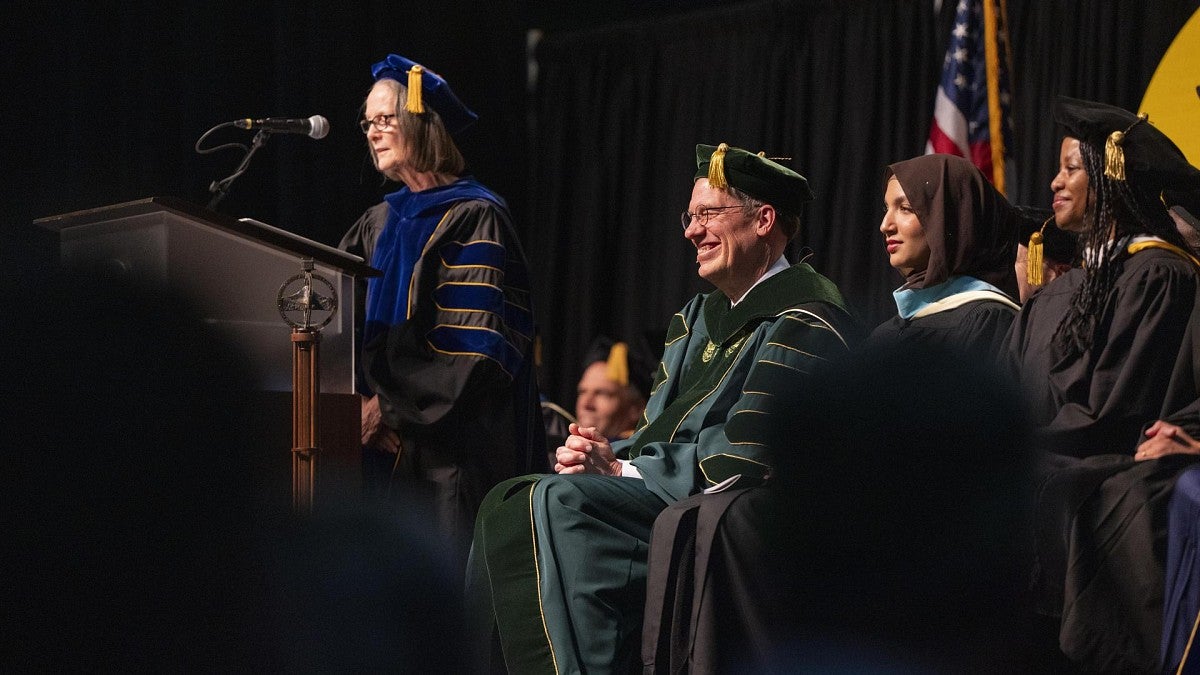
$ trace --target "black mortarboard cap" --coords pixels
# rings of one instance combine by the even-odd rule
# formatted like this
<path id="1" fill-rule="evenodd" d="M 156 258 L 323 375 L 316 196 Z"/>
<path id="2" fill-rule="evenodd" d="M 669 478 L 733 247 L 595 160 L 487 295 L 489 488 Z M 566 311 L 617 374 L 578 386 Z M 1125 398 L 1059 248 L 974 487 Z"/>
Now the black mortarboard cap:
<path id="1" fill-rule="evenodd" d="M 405 107 L 406 111 L 415 114 L 423 114 L 425 105 L 429 105 L 441 118 L 446 128 L 452 135 L 460 132 L 477 120 L 478 116 L 459 100 L 442 77 L 411 60 L 395 54 L 389 54 L 385 59 L 372 66 L 372 74 L 375 80 L 392 79 L 405 84 L 408 89 L 408 96 Z"/>
<path id="2" fill-rule="evenodd" d="M 804 204 L 813 199 L 813 194 L 805 178 L 793 170 L 765 157 L 765 153 L 756 154 L 722 143 L 718 146 L 700 144 L 696 146 L 697 171 L 694 178 L 707 178 L 713 187 L 721 189 L 732 186 L 753 197 L 789 213 L 799 214 Z"/>
<path id="3" fill-rule="evenodd" d="M 1060 96 L 1057 100 L 1054 119 L 1066 129 L 1066 134 L 1088 144 L 1104 153 L 1107 177 L 1127 181 L 1135 188 L 1148 193 L 1157 193 L 1166 189 L 1200 189 L 1200 170 L 1190 164 L 1180 149 L 1164 134 L 1151 123 L 1145 115 L 1139 116 L 1116 106 Z"/>

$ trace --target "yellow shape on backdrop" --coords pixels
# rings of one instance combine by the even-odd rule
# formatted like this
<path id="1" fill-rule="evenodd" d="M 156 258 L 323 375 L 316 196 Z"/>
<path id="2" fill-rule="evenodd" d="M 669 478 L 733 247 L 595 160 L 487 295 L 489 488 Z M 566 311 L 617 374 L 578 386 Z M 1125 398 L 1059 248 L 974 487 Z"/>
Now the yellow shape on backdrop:
<path id="1" fill-rule="evenodd" d="M 1200 66 L 1200 9 L 1198 9 L 1178 33 L 1157 67 L 1142 100 L 1140 111 L 1149 113 L 1151 122 L 1178 145 L 1192 165 L 1200 167 Z"/>

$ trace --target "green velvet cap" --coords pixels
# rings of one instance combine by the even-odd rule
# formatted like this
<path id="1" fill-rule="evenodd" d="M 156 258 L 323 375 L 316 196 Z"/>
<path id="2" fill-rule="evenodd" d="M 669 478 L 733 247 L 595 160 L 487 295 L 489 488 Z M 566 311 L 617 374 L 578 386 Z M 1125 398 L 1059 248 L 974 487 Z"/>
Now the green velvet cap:
<path id="1" fill-rule="evenodd" d="M 710 171 L 719 167 L 723 172 L 723 180 L 728 184 L 755 198 L 791 214 L 799 214 L 803 205 L 813 199 L 813 194 L 806 179 L 796 172 L 772 160 L 745 150 L 723 144 L 719 146 L 699 144 L 696 148 L 697 171 L 694 178 L 708 178 L 715 187 L 721 187 L 719 178 L 710 175 Z M 717 153 L 724 146 L 725 152 Z"/>

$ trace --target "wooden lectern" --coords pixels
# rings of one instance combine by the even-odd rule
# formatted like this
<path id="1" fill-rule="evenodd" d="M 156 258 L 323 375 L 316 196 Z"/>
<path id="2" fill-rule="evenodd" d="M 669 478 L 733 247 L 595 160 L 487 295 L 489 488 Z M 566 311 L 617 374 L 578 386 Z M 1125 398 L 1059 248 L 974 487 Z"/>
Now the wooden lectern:
<path id="1" fill-rule="evenodd" d="M 355 392 L 354 279 L 380 274 L 357 257 L 260 222 L 219 214 L 176 198 L 156 197 L 39 219 L 34 224 L 59 234 L 61 264 L 67 269 L 98 268 L 182 292 L 203 313 L 204 319 L 226 334 L 250 359 L 259 396 L 260 429 L 248 430 L 263 448 L 262 462 L 268 476 L 275 476 L 266 487 L 271 501 L 289 494 L 293 510 L 307 513 L 316 503 L 358 497 L 361 491 L 359 398 Z M 288 284 L 307 277 L 310 283 L 299 292 L 311 293 L 315 276 L 320 300 L 307 309 L 328 311 L 325 316 L 309 322 L 305 308 L 283 297 L 296 292 Z M 292 451 L 291 476 L 285 471 L 289 431 Z M 288 316 L 298 309 L 306 318 L 303 323 Z M 326 301 L 336 297 L 336 308 Z"/>

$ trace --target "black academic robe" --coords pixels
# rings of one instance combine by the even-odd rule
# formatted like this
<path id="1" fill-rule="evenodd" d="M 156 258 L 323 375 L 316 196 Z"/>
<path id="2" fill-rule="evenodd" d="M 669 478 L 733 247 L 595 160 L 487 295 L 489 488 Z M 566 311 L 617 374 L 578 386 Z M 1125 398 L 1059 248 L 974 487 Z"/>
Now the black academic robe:
<path id="1" fill-rule="evenodd" d="M 1186 258 L 1166 250 L 1151 247 L 1128 257 L 1095 323 L 1089 347 L 1083 355 L 1070 355 L 1053 337 L 1071 302 L 1071 297 L 1084 278 L 1084 270 L 1074 269 L 1032 295 L 1013 326 L 1007 340 L 1009 362 L 1028 399 L 1033 420 L 1047 450 L 1060 454 L 1082 456 L 1115 452 L 1132 455 L 1145 424 L 1169 416 L 1193 403 L 1200 395 L 1200 300 L 1200 280 L 1196 267 Z"/>
<path id="2" fill-rule="evenodd" d="M 1035 583 L 1045 612 L 1061 615 L 1059 645 L 1068 657 L 1085 669 L 1107 672 L 1150 672 L 1156 669 L 1160 641 L 1165 543 L 1165 507 L 1176 476 L 1193 461 L 1178 456 L 1138 463 L 1131 459 L 1146 424 L 1169 417 L 1197 401 L 1200 391 L 1200 283 L 1196 267 L 1184 256 L 1156 247 L 1127 255 L 1117 281 L 1096 320 L 1088 350 L 1073 356 L 1054 341 L 1054 334 L 1085 272 L 1075 269 L 1033 295 L 1013 326 L 1007 339 L 1010 364 L 1027 397 L 1042 447 L 1048 451 L 1037 501 L 1037 563 Z"/>
<path id="3" fill-rule="evenodd" d="M 1017 306 L 994 300 L 980 300 L 928 315 L 906 319 L 895 316 L 876 327 L 865 343 L 869 346 L 885 342 L 896 343 L 910 343 L 932 348 L 946 348 L 965 351 L 970 354 L 992 359 L 1001 352 L 1007 332 L 1017 313 Z"/>
<path id="4" fill-rule="evenodd" d="M 364 448 L 364 477 L 369 492 L 392 495 L 430 508 L 438 529 L 457 550 L 464 566 L 476 512 L 486 491 L 505 478 L 545 467 L 544 438 L 533 367 L 533 328 L 527 263 L 506 209 L 492 200 L 463 198 L 418 215 L 435 223 L 413 268 L 409 286 L 396 294 L 409 306 L 407 321 L 386 328 L 361 345 L 358 383 L 367 395 L 378 394 L 384 423 L 398 432 L 403 448 L 399 457 Z M 388 254 L 375 249 L 389 227 L 413 227 L 412 220 L 399 219 L 386 201 L 368 210 L 343 237 L 340 247 L 376 264 Z M 359 288 L 360 324 L 364 301 Z"/>

